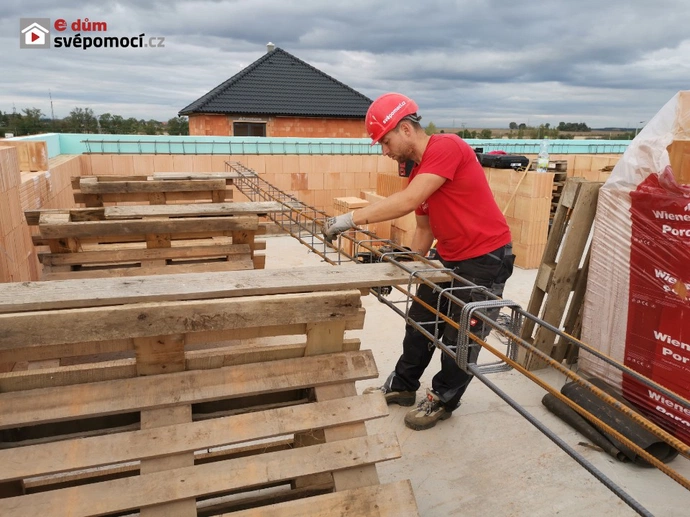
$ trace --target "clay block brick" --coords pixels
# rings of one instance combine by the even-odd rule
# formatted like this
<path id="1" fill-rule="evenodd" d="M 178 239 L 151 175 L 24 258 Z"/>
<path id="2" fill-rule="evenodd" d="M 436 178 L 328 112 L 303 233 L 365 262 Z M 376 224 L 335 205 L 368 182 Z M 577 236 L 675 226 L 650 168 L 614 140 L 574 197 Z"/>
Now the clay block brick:
<path id="1" fill-rule="evenodd" d="M 154 172 L 174 172 L 173 155 L 154 155 Z M 94 174 L 98 175 L 98 170 L 94 167 Z"/>
<path id="2" fill-rule="evenodd" d="M 114 174 L 112 155 L 108 154 L 103 155 L 99 154 L 92 154 L 91 157 L 91 169 L 93 175 L 110 175 Z M 172 170 L 172 167 L 165 170 L 168 171 Z M 159 159 L 159 156 L 155 157 Z M 165 155 L 168 157 L 170 155 Z M 160 157 L 162 158 L 162 154 Z"/>
<path id="3" fill-rule="evenodd" d="M 516 219 L 512 217 L 507 217 L 506 220 L 509 226 L 513 243 L 518 243 L 521 235 L 522 229 L 522 221 Z"/>
<path id="4" fill-rule="evenodd" d="M 193 162 L 193 172 L 198 173 L 213 172 L 212 167 L 212 155 L 195 155 Z M 136 169 L 136 163 L 135 166 Z"/>
<path id="5" fill-rule="evenodd" d="M 264 174 L 266 171 L 265 155 L 249 155 L 244 157 L 243 158 L 242 163 L 246 166 L 254 171 L 258 174 Z"/>
<path id="6" fill-rule="evenodd" d="M 265 170 L 266 174 L 273 174 L 278 175 L 283 173 L 283 161 L 282 156 L 272 155 L 264 155 L 265 163 Z"/>
<path id="7" fill-rule="evenodd" d="M 315 190 L 322 191 L 324 188 L 324 173 L 319 171 L 312 171 L 308 173 L 308 186 L 309 190 Z"/>
<path id="8" fill-rule="evenodd" d="M 512 170 L 494 169 L 489 169 L 490 185 L 492 192 L 497 193 L 512 193 L 511 186 L 511 174 Z"/>
<path id="9" fill-rule="evenodd" d="M 10 230 L 18 228 L 21 224 L 24 218 L 20 203 L 19 194 L 19 188 L 13 186 L 5 195 L 9 211 L 10 225 Z"/>
<path id="10" fill-rule="evenodd" d="M 363 155 L 351 155 L 345 157 L 346 159 L 345 166 L 346 164 L 346 172 L 351 173 L 359 173 L 363 172 Z"/>
<path id="11" fill-rule="evenodd" d="M 133 175 L 148 175 L 153 174 L 154 170 L 154 155 L 133 155 Z M 84 163 L 82 160 L 82 168 L 84 171 Z M 210 171 L 210 164 L 209 169 Z"/>
<path id="12" fill-rule="evenodd" d="M 366 189 L 369 188 L 369 173 L 365 172 L 357 172 L 353 174 L 355 187 L 362 189 Z"/>
<path id="13" fill-rule="evenodd" d="M 517 195 L 534 198 L 551 198 L 552 193 L 554 173 L 549 173 L 527 172 L 523 180 L 519 181 L 524 173 L 513 171 L 513 175 L 511 179 L 511 193 L 517 189 Z"/>
<path id="14" fill-rule="evenodd" d="M 173 155 L 173 172 L 179 172 L 188 173 L 193 171 L 193 165 L 194 157 L 186 155 Z"/>
<path id="15" fill-rule="evenodd" d="M 547 241 L 549 222 L 547 218 L 546 220 L 536 221 L 522 221 L 521 232 L 520 237 L 518 242 L 529 246 L 534 245 L 545 245 Z"/>
<path id="16" fill-rule="evenodd" d="M 231 155 L 212 155 L 211 158 L 211 172 L 223 172 L 226 170 L 225 163 L 227 161 L 231 161 Z M 165 172 L 167 171 L 157 170 L 156 168 L 156 172 Z"/>
<path id="17" fill-rule="evenodd" d="M 312 166 L 313 170 L 319 172 L 324 173 L 328 172 L 329 165 L 330 161 L 328 156 L 324 155 L 312 155 Z"/>
<path id="18" fill-rule="evenodd" d="M 307 174 L 297 173 L 291 173 L 291 185 L 290 190 L 308 190 L 308 179 Z"/>
<path id="19" fill-rule="evenodd" d="M 516 195 L 513 201 L 514 205 L 514 211 L 513 215 L 517 220 L 526 221 L 548 221 L 550 216 L 551 204 L 551 198 L 531 198 L 520 195 Z"/>
<path id="20" fill-rule="evenodd" d="M 310 174 L 314 169 L 314 160 L 312 155 L 299 155 L 299 161 L 300 173 Z"/>
<path id="21" fill-rule="evenodd" d="M 362 155 L 362 171 L 372 173 L 377 173 L 378 169 L 377 165 L 378 159 L 376 155 Z"/>
<path id="22" fill-rule="evenodd" d="M 120 175 L 134 175 L 134 163 L 132 155 L 112 155 L 113 169 L 115 174 Z"/>
<path id="23" fill-rule="evenodd" d="M 295 174 L 300 172 L 299 161 L 299 155 L 287 155 L 283 157 L 283 172 L 287 174 Z"/>
<path id="24" fill-rule="evenodd" d="M 534 269 L 540 266 L 543 253 L 545 246 L 543 245 L 534 245 L 530 246 L 518 243 L 513 243 L 513 251 L 516 256 L 515 265 L 524 269 Z"/>

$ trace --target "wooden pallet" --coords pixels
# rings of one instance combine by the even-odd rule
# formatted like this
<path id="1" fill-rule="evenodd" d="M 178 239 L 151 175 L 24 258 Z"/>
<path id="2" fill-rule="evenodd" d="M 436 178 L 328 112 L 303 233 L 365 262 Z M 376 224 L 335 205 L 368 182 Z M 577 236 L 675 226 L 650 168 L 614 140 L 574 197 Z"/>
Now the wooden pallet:
<path id="1" fill-rule="evenodd" d="M 300 270 L 221 273 L 227 282 L 192 283 L 176 275 L 142 278 L 137 290 L 122 278 L 14 284 L 0 294 L 0 361 L 44 360 L 44 368 L 0 373 L 0 516 L 36 515 L 83 516 L 140 511 L 142 516 L 216 515 L 231 512 L 235 515 L 418 515 L 409 480 L 380 486 L 375 464 L 401 456 L 395 433 L 368 436 L 364 422 L 388 414 L 382 395 L 357 396 L 354 381 L 378 376 L 371 351 L 359 351 L 359 340 L 346 338 L 345 331 L 364 326 L 359 289 L 367 286 L 406 282 L 406 274 L 388 263 L 335 268 L 328 266 Z M 127 352 L 132 355 L 104 362 L 89 361 L 93 352 L 105 350 Z M 85 359 L 80 364 L 60 365 L 60 359 L 69 356 Z M 281 285 L 279 294 L 265 294 L 273 282 Z"/>
<path id="2" fill-rule="evenodd" d="M 159 173 L 152 176 L 89 176 L 72 178 L 72 185 L 75 202 L 88 207 L 101 207 L 106 204 L 137 203 L 146 203 L 157 205 L 179 202 L 187 203 L 194 202 L 222 202 L 232 200 L 232 184 L 237 175 L 233 173 L 203 174 L 171 173 Z"/>
<path id="3" fill-rule="evenodd" d="M 265 248 L 265 241 L 256 241 L 255 236 L 264 232 L 265 227 L 259 223 L 259 217 L 283 209 L 279 203 L 261 202 L 257 203 L 233 203 L 145 206 L 124 206 L 62 210 L 34 210 L 25 213 L 29 225 L 37 226 L 39 234 L 32 237 L 36 246 L 48 246 L 50 251 L 37 254 L 43 265 L 43 279 L 94 278 L 105 276 L 134 276 L 153 274 L 264 268 L 265 256 L 255 251 Z"/>
<path id="4" fill-rule="evenodd" d="M 593 224 L 601 182 L 589 182 L 581 178 L 571 178 L 567 181 L 558 205 L 545 251 L 535 282 L 527 311 L 548 323 L 572 335 L 579 335 L 579 330 L 582 305 L 586 288 L 586 278 L 589 261 L 589 237 Z M 576 355 L 576 349 L 572 349 L 567 342 L 556 341 L 556 334 L 542 326 L 536 326 L 532 320 L 525 320 L 521 333 L 521 337 L 549 356 L 560 362 L 567 357 L 571 363 Z M 524 350 L 520 349 L 518 359 L 521 364 L 529 369 L 538 369 L 545 366 L 544 362 L 535 358 Z"/>

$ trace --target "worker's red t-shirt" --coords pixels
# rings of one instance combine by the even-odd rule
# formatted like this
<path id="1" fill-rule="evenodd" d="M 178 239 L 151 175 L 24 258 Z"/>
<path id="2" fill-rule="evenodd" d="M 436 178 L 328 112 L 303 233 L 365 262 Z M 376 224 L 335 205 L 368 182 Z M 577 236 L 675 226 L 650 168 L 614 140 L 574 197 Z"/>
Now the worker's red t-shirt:
<path id="1" fill-rule="evenodd" d="M 418 215 L 428 215 L 432 232 L 437 241 L 437 251 L 445 261 L 458 261 L 477 257 L 495 250 L 511 241 L 510 229 L 502 213 L 495 202 L 483 169 L 470 146 L 456 134 L 437 134 L 431 136 L 420 163 L 411 172 L 410 183 L 420 174 L 436 174 L 448 180 L 435 192 L 414 212 Z"/>

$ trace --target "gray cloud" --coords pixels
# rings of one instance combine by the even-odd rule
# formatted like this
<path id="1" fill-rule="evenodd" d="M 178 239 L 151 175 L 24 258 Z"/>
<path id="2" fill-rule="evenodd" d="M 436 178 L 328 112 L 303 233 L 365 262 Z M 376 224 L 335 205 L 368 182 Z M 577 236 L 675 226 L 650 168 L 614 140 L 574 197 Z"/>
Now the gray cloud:
<path id="1" fill-rule="evenodd" d="M 36 106 L 49 114 L 48 89 L 52 92 L 56 116 L 66 116 L 75 106 L 90 106 L 98 113 L 108 112 L 141 118 L 171 119 L 177 111 L 262 56 L 268 40 L 372 98 L 385 91 L 398 90 L 416 98 L 425 121 L 444 126 L 507 126 L 508 121 L 531 122 L 585 121 L 590 125 L 632 125 L 650 118 L 678 90 L 690 88 L 690 36 L 686 28 L 690 7 L 685 0 L 661 0 L 651 3 L 610 0 L 553 1 L 461 0 L 378 2 L 355 0 L 345 2 L 257 0 L 144 2 L 125 0 L 89 7 L 72 0 L 55 1 L 5 2 L 0 19 L 0 48 L 3 57 L 0 72 L 0 111 Z M 24 16 L 107 21 L 110 35 L 131 36 L 141 33 L 166 37 L 165 49 L 79 49 L 18 50 L 18 18 Z"/>

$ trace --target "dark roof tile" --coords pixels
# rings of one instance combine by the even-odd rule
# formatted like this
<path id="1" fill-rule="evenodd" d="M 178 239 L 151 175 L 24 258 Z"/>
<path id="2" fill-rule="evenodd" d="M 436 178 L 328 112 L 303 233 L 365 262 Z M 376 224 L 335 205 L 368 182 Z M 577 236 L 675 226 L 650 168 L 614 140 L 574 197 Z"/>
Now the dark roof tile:
<path id="1" fill-rule="evenodd" d="M 275 48 L 238 73 L 180 111 L 180 116 L 198 113 L 242 114 L 363 118 L 372 100 L 280 48 Z"/>

